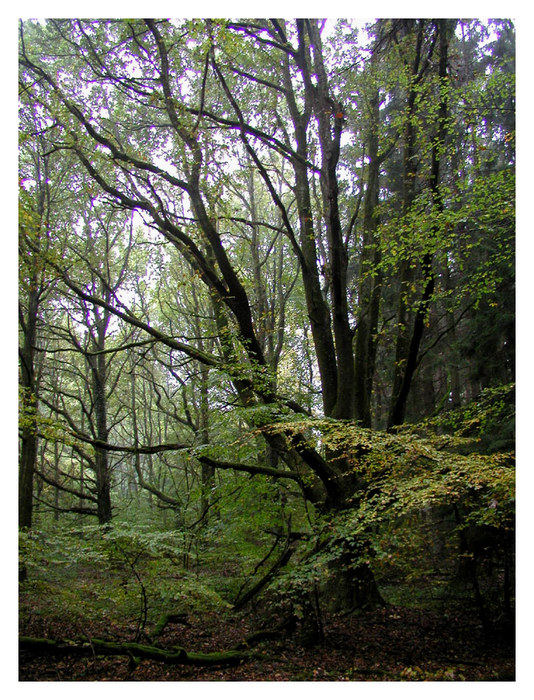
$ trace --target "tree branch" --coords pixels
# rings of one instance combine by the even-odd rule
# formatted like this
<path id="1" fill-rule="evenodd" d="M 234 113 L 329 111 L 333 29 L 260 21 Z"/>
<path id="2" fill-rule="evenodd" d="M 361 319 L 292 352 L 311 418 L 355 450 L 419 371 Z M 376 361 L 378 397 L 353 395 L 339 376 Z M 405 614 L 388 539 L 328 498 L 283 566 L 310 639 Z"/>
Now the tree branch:
<path id="1" fill-rule="evenodd" d="M 50 485 L 60 490 L 75 496 L 81 499 L 88 500 L 92 502 L 97 503 L 97 498 L 89 494 L 79 491 L 72 489 L 61 484 L 57 481 L 49 477 L 39 470 L 35 470 L 35 474 L 37 475 L 44 481 Z"/>
<path id="2" fill-rule="evenodd" d="M 171 443 L 155 445 L 136 446 L 126 446 L 114 445 L 98 439 L 94 439 L 82 433 L 75 431 L 68 431 L 72 436 L 81 441 L 90 444 L 95 448 L 112 452 L 122 452 L 132 454 L 154 454 L 169 451 L 174 451 L 186 449 L 190 449 L 190 445 L 182 443 Z"/>
<path id="3" fill-rule="evenodd" d="M 285 478 L 300 482 L 301 477 L 297 472 L 278 470 L 273 468 L 255 465 L 238 463 L 222 460 L 216 460 L 204 455 L 196 455 L 196 459 L 200 462 L 218 469 L 226 469 L 245 472 L 249 473 L 253 475 L 260 474 L 278 478 Z"/>

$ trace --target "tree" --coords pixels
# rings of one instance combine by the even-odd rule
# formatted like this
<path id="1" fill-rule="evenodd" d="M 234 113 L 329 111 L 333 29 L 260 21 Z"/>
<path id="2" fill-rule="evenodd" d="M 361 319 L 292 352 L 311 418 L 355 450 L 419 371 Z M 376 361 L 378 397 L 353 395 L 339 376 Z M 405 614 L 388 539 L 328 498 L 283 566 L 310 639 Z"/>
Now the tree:
<path id="1" fill-rule="evenodd" d="M 166 290 L 147 306 L 138 290 L 130 290 L 134 301 L 117 295 L 117 287 L 106 272 L 106 251 L 100 251 L 87 271 L 52 262 L 62 283 L 92 317 L 88 330 L 92 340 L 84 351 L 90 368 L 97 428 L 92 439 L 102 484 L 106 484 L 108 451 L 134 455 L 186 449 L 201 466 L 204 495 L 218 472 L 245 472 L 299 485 L 302 497 L 322 511 L 356 510 L 374 488 L 373 479 L 338 442 L 325 440 L 324 425 L 305 422 L 310 411 L 327 419 L 372 424 L 377 382 L 390 382 L 382 403 L 389 403 L 387 426 L 403 424 L 419 366 L 448 330 L 437 323 L 426 333 L 438 310 L 451 312 L 455 329 L 466 310 L 437 304 L 439 265 L 461 241 L 460 210 L 472 204 L 475 188 L 466 175 L 466 199 L 447 220 L 445 174 L 452 168 L 447 147 L 450 93 L 449 56 L 455 23 L 443 20 L 383 21 L 375 27 L 374 48 L 359 86 L 368 105 L 363 124 L 356 105 L 341 97 L 343 83 L 324 44 L 324 20 L 75 20 L 21 24 L 21 82 L 28 97 L 45 110 L 50 123 L 48 138 L 54 153 L 68 153 L 105 210 L 142 221 L 145 242 L 163 248 L 160 269 L 146 286 Z M 200 449 L 191 440 L 140 446 L 137 419 L 122 426 L 130 444 L 111 443 L 104 403 L 106 336 L 112 318 L 146 335 L 161 360 L 164 350 L 180 359 L 176 373 L 172 361 L 162 364 L 178 385 L 197 392 L 197 421 L 190 420 L 184 399 L 178 421 L 200 440 Z M 364 529 L 355 540 L 341 539 L 339 561 L 360 604 L 380 599 L 365 557 L 370 540 Z M 262 439 L 267 449 L 243 449 L 230 458 L 212 445 L 210 403 L 224 405 L 228 433 Z M 363 134 L 366 147 L 356 173 L 351 150 L 342 144 L 350 117 L 352 133 Z M 305 401 L 295 399 L 295 381 L 286 374 L 291 349 L 300 360 L 299 386 L 310 385 Z M 134 465 L 141 486 L 176 507 L 180 500 L 146 481 L 138 459 Z M 382 71 L 400 83 L 381 93 L 375 73 Z M 131 377 L 131 405 L 137 415 L 137 375 Z M 357 198 L 345 180 L 356 180 L 364 175 Z M 154 394 L 159 392 L 154 372 L 150 378 Z M 125 265 L 133 242 L 125 241 Z M 175 303 L 187 289 L 190 301 Z M 75 255 L 87 261 L 88 254 L 78 248 Z M 165 409 L 178 419 L 177 405 Z M 221 379 L 218 388 L 209 385 L 212 377 Z M 386 335 L 395 342 L 379 344 Z M 210 505 L 205 494 L 202 511 Z"/>
<path id="2" fill-rule="evenodd" d="M 424 29 L 422 24 L 418 29 L 417 46 L 412 71 L 412 81 L 409 88 L 407 122 L 404 149 L 404 181 L 403 210 L 408 213 L 415 199 L 416 166 L 415 161 L 415 123 L 413 111 L 416 105 L 419 82 L 423 77 L 436 43 L 439 47 L 438 70 L 438 87 L 439 93 L 437 113 L 437 132 L 432 141 L 429 185 L 432 205 L 435 209 L 434 217 L 439 221 L 439 216 L 443 211 L 443 202 L 440 184 L 440 169 L 445 143 L 448 106 L 448 51 L 451 23 L 444 19 L 434 23 L 434 33 L 427 58 L 421 57 Z M 408 285 L 413 285 L 412 272 L 413 262 L 407 259 L 401 278 L 401 290 L 398 323 L 399 327 L 392 396 L 388 428 L 404 423 L 407 400 L 412 380 L 418 361 L 419 351 L 430 304 L 435 288 L 435 276 L 433 268 L 433 256 L 431 251 L 424 251 L 421 262 L 421 270 L 423 278 L 423 290 L 414 315 L 411 335 L 406 335 L 406 298 L 409 293 Z M 438 237 L 438 223 L 430 234 L 431 239 Z"/>
<path id="3" fill-rule="evenodd" d="M 21 123 L 20 185 L 19 209 L 19 318 L 20 330 L 19 343 L 21 403 L 19 485 L 19 527 L 32 528 L 34 479 L 38 450 L 39 414 L 39 387 L 44 355 L 39 354 L 38 348 L 43 327 L 43 308 L 55 294 L 56 276 L 47 263 L 47 256 L 52 246 L 51 241 L 53 228 L 60 222 L 59 210 L 65 205 L 65 179 L 70 165 L 68 159 L 57 163 L 50 151 L 50 143 L 47 138 L 48 122 L 36 106 L 27 101 L 27 95 L 22 91 L 21 98 L 28 109 L 22 110 Z"/>
<path id="4" fill-rule="evenodd" d="M 112 316 L 109 311 L 75 296 L 72 313 L 67 316 L 65 326 L 58 330 L 73 352 L 78 353 L 84 358 L 82 366 L 73 364 L 79 384 L 85 388 L 78 399 L 85 425 L 85 430 L 78 425 L 68 405 L 63 401 L 61 406 L 57 401 L 58 396 L 49 403 L 56 412 L 66 418 L 72 431 L 76 437 L 89 443 L 94 451 L 94 456 L 88 458 L 91 469 L 94 474 L 94 493 L 98 520 L 103 525 L 112 519 L 111 486 L 111 469 L 107 447 L 110 432 L 109 399 L 117 383 L 125 361 L 114 357 L 113 364 L 118 369 L 111 372 L 110 355 L 106 353 Z M 122 247 L 123 230 L 128 227 L 128 221 L 114 212 L 100 212 L 98 204 L 94 203 L 82 213 L 78 224 L 81 230 L 79 235 L 72 233 L 66 244 L 66 255 L 72 254 L 83 263 L 88 277 L 85 288 L 94 295 L 100 296 L 108 303 L 118 298 L 126 277 L 129 257 L 134 242 L 132 221 L 129 226 L 129 236 Z M 131 338 L 131 329 L 127 329 L 122 341 L 125 345 Z M 120 421 L 121 408 L 114 417 L 113 423 Z M 116 336 L 115 340 L 120 346 L 121 342 Z"/>
<path id="5" fill-rule="evenodd" d="M 22 394 L 21 400 L 22 408 L 20 460 L 19 477 L 19 527 L 31 528 L 33 505 L 33 483 L 36 464 L 38 443 L 36 419 L 38 407 L 38 382 L 35 358 L 35 348 L 37 340 L 38 309 L 43 289 L 39 287 L 40 277 L 37 264 L 24 259 L 27 275 L 27 295 L 26 310 L 21 304 L 19 308 L 19 319 L 22 331 L 22 342 L 19 352 L 21 362 L 20 383 Z M 29 207 L 20 213 L 21 227 L 27 236 L 35 235 L 35 220 L 38 215 Z M 31 250 L 26 250 L 26 255 L 31 256 Z"/>

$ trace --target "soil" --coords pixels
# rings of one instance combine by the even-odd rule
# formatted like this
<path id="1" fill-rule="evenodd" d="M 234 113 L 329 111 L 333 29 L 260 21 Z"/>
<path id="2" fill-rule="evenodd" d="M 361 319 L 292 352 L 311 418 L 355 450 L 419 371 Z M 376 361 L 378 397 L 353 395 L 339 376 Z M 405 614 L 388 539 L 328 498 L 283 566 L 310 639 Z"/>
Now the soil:
<path id="1" fill-rule="evenodd" d="M 24 650 L 20 652 L 19 681 L 328 681 L 511 681 L 515 679 L 514 636 L 509 629 L 493 629 L 485 632 L 477 619 L 463 612 L 444 614 L 426 610 L 391 607 L 344 617 L 327 617 L 324 621 L 324 640 L 311 646 L 281 633 L 275 640 L 268 640 L 254 646 L 254 655 L 236 667 L 205 667 L 168 664 L 147 660 L 137 661 L 129 657 L 97 656 L 80 658 L 73 655 L 38 654 Z M 250 617 L 225 617 L 209 614 L 187 619 L 188 626 L 179 622 L 167 625 L 157 644 L 165 648 L 180 646 L 192 652 L 224 651 L 233 648 L 258 628 Z M 136 630 L 105 620 L 93 624 L 91 629 L 78 629 L 64 620 L 44 620 L 36 616 L 26 621 L 20 634 L 26 636 L 86 641 L 93 637 L 119 641 L 133 641 Z"/>

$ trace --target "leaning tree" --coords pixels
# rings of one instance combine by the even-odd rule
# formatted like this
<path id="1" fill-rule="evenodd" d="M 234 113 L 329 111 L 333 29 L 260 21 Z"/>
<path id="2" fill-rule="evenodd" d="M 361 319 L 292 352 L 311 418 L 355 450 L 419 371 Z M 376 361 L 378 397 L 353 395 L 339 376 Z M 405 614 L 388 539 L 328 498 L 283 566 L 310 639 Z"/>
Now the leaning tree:
<path id="1" fill-rule="evenodd" d="M 350 455 L 303 427 L 311 409 L 332 420 L 369 422 L 383 268 L 377 246 L 381 164 L 398 143 L 401 154 L 397 164 L 399 221 L 404 225 L 425 195 L 433 222 L 415 258 L 401 261 L 394 302 L 397 332 L 389 426 L 402 423 L 436 286 L 434 258 L 443 204 L 440 188 L 448 110 L 448 46 L 453 28 L 449 21 L 427 20 L 385 23 L 377 29 L 371 71 L 386 46 L 397 50 L 400 87 L 386 101 L 401 105 L 400 116 L 379 142 L 377 129 L 381 97 L 375 80 L 366 96 L 366 132 L 370 161 L 364 153 L 359 167 L 369 180 L 359 191 L 363 198 L 363 226 L 355 227 L 361 199 L 349 197 L 340 170 L 352 167 L 341 159 L 349 98 L 343 95 L 332 68 L 335 59 L 323 44 L 326 21 L 310 20 L 65 20 L 20 24 L 20 62 L 23 97 L 46 115 L 50 154 L 73 156 L 105 206 L 130 212 L 144 225 L 148 242 L 154 243 L 153 231 L 178 254 L 204 288 L 210 307 L 195 339 L 136 312 L 105 278 L 91 290 L 81 270 L 50 261 L 66 289 L 107 319 L 114 315 L 177 355 L 224 374 L 233 395 L 231 404 L 242 408 L 250 427 L 269 447 L 247 462 L 220 458 L 207 448 L 194 450 L 194 456 L 206 469 L 207 481 L 214 470 L 242 471 L 297 483 L 305 499 L 325 511 L 355 510 L 373 483 L 355 465 L 356 449 Z M 318 400 L 299 402 L 279 374 L 287 296 L 297 282 L 305 316 L 303 337 L 311 342 Z M 339 558 L 361 603 L 380 599 L 364 554 L 368 544 L 364 534 L 345 542 Z M 350 264 L 363 240 L 363 254 L 356 293 Z M 114 448 L 103 432 L 97 446 L 102 454 Z M 235 245 L 246 226 L 245 247 Z M 166 445 L 144 446 L 144 450 L 164 450 Z M 170 266 L 176 258 L 170 255 L 163 261 Z"/>

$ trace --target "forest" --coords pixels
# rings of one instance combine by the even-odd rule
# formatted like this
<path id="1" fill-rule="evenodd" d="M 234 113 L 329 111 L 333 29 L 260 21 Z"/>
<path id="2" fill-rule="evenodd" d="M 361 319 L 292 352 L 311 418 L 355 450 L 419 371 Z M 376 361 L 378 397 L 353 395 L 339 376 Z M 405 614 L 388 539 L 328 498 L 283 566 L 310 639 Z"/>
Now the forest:
<path id="1" fill-rule="evenodd" d="M 363 682 L 515 681 L 515 27 L 508 19 L 107 19 L 55 19 L 18 21 L 19 173 L 18 375 L 19 379 L 18 577 L 19 681 L 326 681 Z"/>

